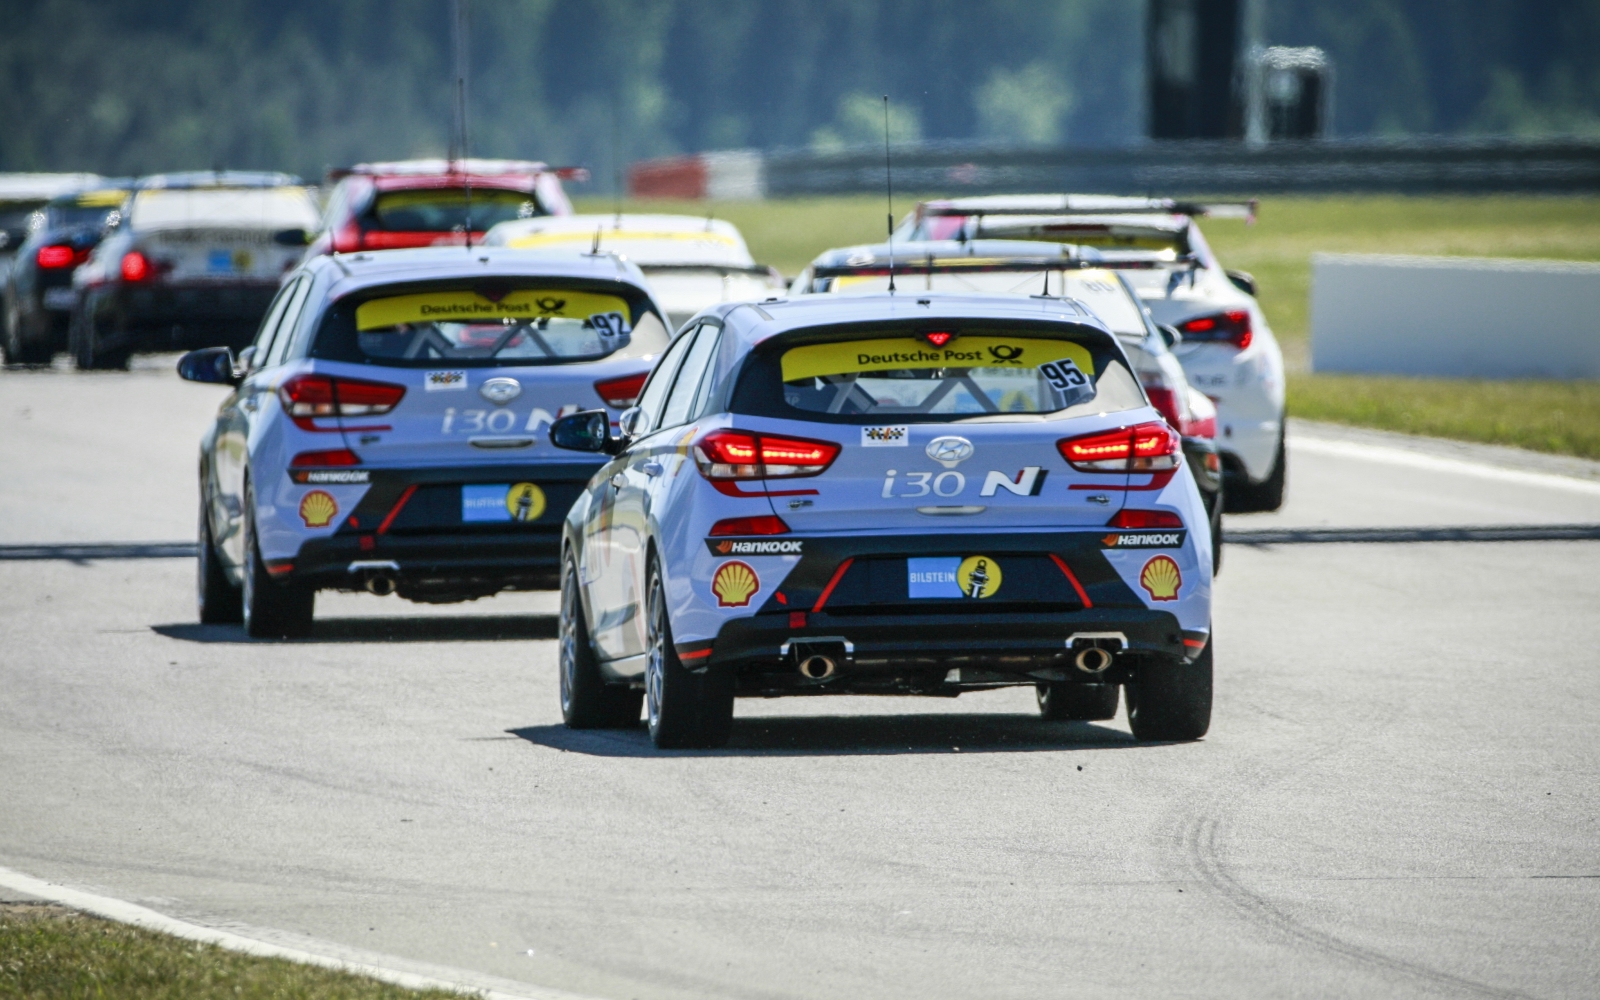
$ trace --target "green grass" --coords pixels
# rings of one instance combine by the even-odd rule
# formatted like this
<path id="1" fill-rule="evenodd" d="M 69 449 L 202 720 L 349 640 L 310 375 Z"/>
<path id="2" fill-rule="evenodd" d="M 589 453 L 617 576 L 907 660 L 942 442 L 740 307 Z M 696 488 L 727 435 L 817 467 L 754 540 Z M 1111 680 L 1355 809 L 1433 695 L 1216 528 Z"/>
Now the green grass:
<path id="1" fill-rule="evenodd" d="M 34 1000 L 101 1000 L 406 1000 L 460 1000 L 460 995 L 439 991 L 416 992 L 355 975 L 279 960 L 248 956 L 46 906 L 0 905 L 0 996 Z"/>
<path id="2" fill-rule="evenodd" d="M 1202 223 L 1207 238 L 1225 265 L 1256 275 L 1260 301 L 1283 348 L 1290 378 L 1289 409 L 1294 416 L 1600 458 L 1600 382 L 1494 382 L 1310 374 L 1308 317 L 1311 255 L 1315 252 L 1380 253 L 1600 260 L 1600 198 L 1513 196 L 1461 197 L 1330 196 L 1264 198 L 1255 225 L 1220 218 Z M 734 203 L 624 202 L 625 210 L 716 214 L 740 227 L 756 259 L 793 276 L 824 249 L 884 239 L 884 201 L 876 195 Z M 583 198 L 579 211 L 610 212 L 610 201 Z M 897 195 L 898 214 L 914 206 L 918 195 Z"/>

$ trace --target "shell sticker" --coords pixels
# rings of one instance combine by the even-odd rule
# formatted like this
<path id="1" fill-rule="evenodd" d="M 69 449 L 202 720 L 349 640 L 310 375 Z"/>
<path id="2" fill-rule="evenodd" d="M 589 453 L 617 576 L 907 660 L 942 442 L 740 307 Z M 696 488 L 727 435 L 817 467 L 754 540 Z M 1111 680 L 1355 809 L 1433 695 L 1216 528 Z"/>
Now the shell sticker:
<path id="1" fill-rule="evenodd" d="M 521 482 L 508 487 L 505 499 L 505 506 L 513 521 L 522 522 L 536 521 L 545 512 L 547 503 L 545 494 L 535 483 Z"/>
<path id="2" fill-rule="evenodd" d="M 1170 601 L 1175 600 L 1182 585 L 1182 578 L 1178 564 L 1167 555 L 1158 555 L 1147 562 L 1140 574 L 1139 583 L 1150 595 L 1153 601 Z"/>
<path id="3" fill-rule="evenodd" d="M 712 579 L 711 588 L 718 600 L 719 607 L 748 607 L 751 597 L 760 590 L 760 582 L 755 570 L 741 561 L 730 561 L 719 567 Z"/>
<path id="4" fill-rule="evenodd" d="M 970 556 L 963 560 L 958 567 L 956 577 L 963 595 L 970 598 L 987 598 L 993 596 L 1000 588 L 1003 578 L 1001 571 L 996 561 L 986 556 Z"/>
<path id="5" fill-rule="evenodd" d="M 308 528 L 322 528 L 328 526 L 338 514 L 338 505 L 331 495 L 321 490 L 315 490 L 306 494 L 300 504 L 298 512 L 303 521 Z"/>

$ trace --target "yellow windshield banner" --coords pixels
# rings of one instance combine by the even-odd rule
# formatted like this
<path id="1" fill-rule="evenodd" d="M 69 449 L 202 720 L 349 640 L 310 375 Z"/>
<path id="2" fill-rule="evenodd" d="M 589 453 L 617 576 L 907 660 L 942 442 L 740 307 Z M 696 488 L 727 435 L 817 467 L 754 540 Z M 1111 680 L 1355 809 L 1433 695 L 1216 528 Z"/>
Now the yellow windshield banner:
<path id="1" fill-rule="evenodd" d="M 737 246 L 737 242 L 731 237 L 717 232 L 654 231 L 601 229 L 601 243 L 603 247 L 618 242 L 637 242 L 666 241 Z M 505 243 L 508 247 L 525 249 L 540 246 L 573 244 L 578 245 L 591 245 L 595 237 L 594 231 L 565 231 L 536 232 L 511 238 Z"/>
<path id="2" fill-rule="evenodd" d="M 626 320 L 631 314 L 626 302 L 619 297 L 597 293 L 559 290 L 522 290 L 511 292 L 496 302 L 470 291 L 443 291 L 373 299 L 359 305 L 356 311 L 356 327 L 362 332 L 410 323 L 445 322 L 492 322 L 507 319 L 531 320 L 549 317 L 587 319 L 592 316 L 616 313 Z"/>
<path id="3" fill-rule="evenodd" d="M 1070 359 L 1085 375 L 1094 375 L 1092 355 L 1084 346 L 1063 340 L 978 335 L 960 337 L 939 349 L 914 338 L 890 338 L 810 345 L 787 350 L 781 359 L 782 379 L 786 382 L 816 377 L 885 370 L 959 368 L 1005 368 L 1030 369 L 1051 362 Z"/>

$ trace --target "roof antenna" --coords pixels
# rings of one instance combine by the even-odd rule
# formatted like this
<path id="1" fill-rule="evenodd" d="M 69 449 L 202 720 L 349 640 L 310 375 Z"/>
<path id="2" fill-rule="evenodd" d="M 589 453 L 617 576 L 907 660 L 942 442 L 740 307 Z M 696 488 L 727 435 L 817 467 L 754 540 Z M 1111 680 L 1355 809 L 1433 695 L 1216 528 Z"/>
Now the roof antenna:
<path id="1" fill-rule="evenodd" d="M 891 295 L 896 291 L 894 269 L 894 258 L 893 241 L 894 223 L 892 207 L 892 164 L 890 156 L 889 101 L 888 95 L 883 96 L 884 111 L 884 127 L 886 178 L 887 222 L 889 261 L 889 275 L 888 290 Z"/>
<path id="2" fill-rule="evenodd" d="M 456 109 L 459 144 L 456 148 L 460 154 L 462 170 L 465 182 L 465 246 L 470 251 L 472 247 L 472 186 L 470 172 L 465 169 L 468 164 L 468 140 L 466 78 L 467 44 L 468 35 L 467 8 L 468 0 L 454 0 L 455 16 Z"/>
<path id="3" fill-rule="evenodd" d="M 592 255 L 598 255 L 601 241 L 602 226 L 597 225 L 590 253 Z"/>
<path id="4" fill-rule="evenodd" d="M 614 229 L 621 231 L 622 202 L 623 190 L 621 158 L 620 102 L 614 90 L 612 96 L 612 148 L 614 199 Z"/>

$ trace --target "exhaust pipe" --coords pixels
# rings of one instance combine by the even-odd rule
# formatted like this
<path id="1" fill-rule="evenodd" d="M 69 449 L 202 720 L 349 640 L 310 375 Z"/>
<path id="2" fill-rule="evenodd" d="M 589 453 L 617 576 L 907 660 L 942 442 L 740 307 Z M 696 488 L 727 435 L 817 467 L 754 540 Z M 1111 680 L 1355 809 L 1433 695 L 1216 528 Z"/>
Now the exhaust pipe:
<path id="1" fill-rule="evenodd" d="M 1091 674 L 1099 674 L 1105 671 L 1112 663 L 1112 655 L 1107 651 L 1097 646 L 1089 646 L 1080 650 L 1075 658 L 1075 665 L 1081 671 Z"/>
<path id="2" fill-rule="evenodd" d="M 377 596 L 388 596 L 394 593 L 396 589 L 396 581 L 392 576 L 385 574 L 375 574 L 367 576 L 364 582 L 365 589 L 370 593 Z"/>
<path id="3" fill-rule="evenodd" d="M 387 596 L 395 593 L 397 586 L 397 576 L 401 566 L 393 560 L 366 560 L 351 562 L 346 569 L 351 574 L 361 573 L 361 582 L 364 589 L 377 596 Z"/>
<path id="4" fill-rule="evenodd" d="M 820 654 L 814 654 L 802 660 L 798 668 L 802 676 L 814 681 L 823 680 L 834 675 L 837 666 L 835 661 L 830 657 Z"/>

